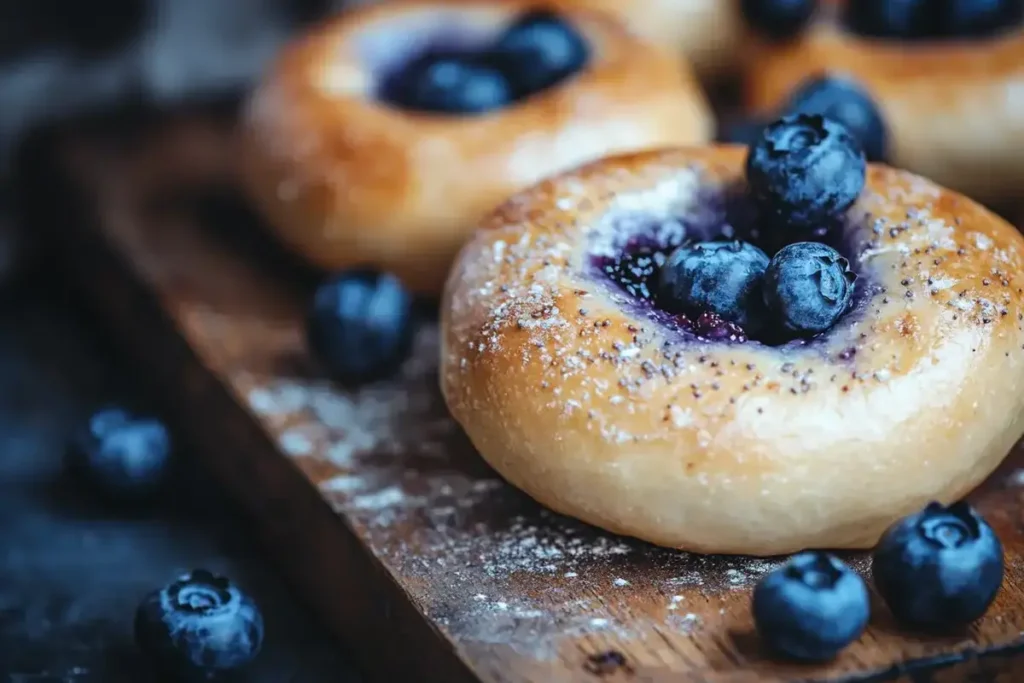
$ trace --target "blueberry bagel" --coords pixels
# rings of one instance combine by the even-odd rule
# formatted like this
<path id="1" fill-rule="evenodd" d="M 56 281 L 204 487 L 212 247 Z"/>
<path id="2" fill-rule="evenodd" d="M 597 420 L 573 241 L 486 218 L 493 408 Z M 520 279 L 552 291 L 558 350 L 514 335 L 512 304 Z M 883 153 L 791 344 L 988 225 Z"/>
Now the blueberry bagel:
<path id="1" fill-rule="evenodd" d="M 361 266 L 392 272 L 416 293 L 437 294 L 458 247 L 483 215 L 512 193 L 555 172 L 610 154 L 706 140 L 713 124 L 707 105 L 686 65 L 655 46 L 640 41 L 608 15 L 576 9 L 555 12 L 546 2 L 400 0 L 353 10 L 325 24 L 287 49 L 254 95 L 245 118 L 241 170 L 250 193 L 282 241 L 316 265 L 331 269 Z"/>
<path id="2" fill-rule="evenodd" d="M 1018 152 L 1024 143 L 1024 108 L 1020 94 L 1024 85 L 1024 3 L 1020 0 L 859 0 L 855 2 L 823 2 L 806 30 L 794 41 L 753 43 L 747 68 L 746 99 L 753 112 L 762 113 L 784 110 L 794 92 L 824 74 L 857 82 L 875 102 L 888 129 L 887 160 L 993 206 L 1015 199 L 1024 185 L 1024 156 Z M 835 93 L 840 99 L 852 93 Z"/>
<path id="3" fill-rule="evenodd" d="M 771 555 L 809 548 L 868 548 L 892 522 L 934 500 L 953 502 L 987 478 L 1024 431 L 1024 240 L 1011 226 L 970 199 L 908 172 L 867 163 L 845 129 L 819 117 L 791 117 L 771 126 L 753 148 L 714 146 L 638 153 L 597 161 L 524 190 L 497 209 L 462 250 L 448 279 L 442 309 L 441 387 L 448 406 L 484 459 L 514 485 L 557 512 L 661 545 L 698 552 Z"/>

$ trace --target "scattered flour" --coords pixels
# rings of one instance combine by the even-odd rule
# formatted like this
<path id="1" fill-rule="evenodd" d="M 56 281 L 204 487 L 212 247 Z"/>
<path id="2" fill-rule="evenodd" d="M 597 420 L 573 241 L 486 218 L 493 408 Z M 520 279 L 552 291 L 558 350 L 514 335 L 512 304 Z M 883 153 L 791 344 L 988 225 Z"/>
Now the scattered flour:
<path id="1" fill-rule="evenodd" d="M 352 499 L 351 504 L 352 508 L 358 510 L 383 510 L 403 503 L 405 496 L 400 488 L 396 486 L 390 486 L 375 493 L 358 496 Z"/>
<path id="2" fill-rule="evenodd" d="M 700 618 L 697 614 L 692 613 L 688 613 L 684 615 L 670 615 L 666 620 L 667 625 L 680 633 L 686 634 L 690 634 L 699 626 Z"/>
<path id="3" fill-rule="evenodd" d="M 639 638 L 655 627 L 686 635 L 698 629 L 699 613 L 680 614 L 680 604 L 717 610 L 718 601 L 686 600 L 690 594 L 711 595 L 745 587 L 779 564 L 765 560 L 703 557 L 660 549 L 600 531 L 545 510 L 503 483 L 475 454 L 446 411 L 435 380 L 438 345 L 436 326 L 420 331 L 412 354 L 397 378 L 347 393 L 320 379 L 278 378 L 270 382 L 249 378 L 248 406 L 277 433 L 280 447 L 311 477 L 325 497 L 401 579 L 417 578 L 406 584 L 430 616 L 457 641 L 499 643 L 539 658 L 555 655 L 560 637 L 579 637 L 599 630 L 605 638 L 624 640 Z M 631 600 L 657 595 L 660 590 L 672 595 L 660 625 L 631 615 Z"/>

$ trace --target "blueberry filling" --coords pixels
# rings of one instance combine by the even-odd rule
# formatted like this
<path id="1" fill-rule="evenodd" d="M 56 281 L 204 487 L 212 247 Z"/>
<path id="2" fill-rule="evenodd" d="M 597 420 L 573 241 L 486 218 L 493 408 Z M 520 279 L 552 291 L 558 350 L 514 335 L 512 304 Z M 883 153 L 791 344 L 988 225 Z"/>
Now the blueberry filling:
<path id="1" fill-rule="evenodd" d="M 665 254 L 648 248 L 641 248 L 636 251 L 625 253 L 621 259 L 609 261 L 602 266 L 604 273 L 632 296 L 639 299 L 649 300 L 653 299 L 653 293 L 656 289 L 656 279 L 661 267 L 665 261 Z"/>
<path id="2" fill-rule="evenodd" d="M 505 74 L 490 64 L 472 56 L 455 53 L 439 53 L 421 56 L 407 65 L 391 85 L 392 102 L 405 108 L 446 114 L 479 114 L 501 108 L 511 101 L 512 94 L 511 85 Z"/>
<path id="3" fill-rule="evenodd" d="M 1021 25 L 1024 21 L 1024 0 L 945 0 L 942 12 L 947 35 L 966 37 L 982 37 L 995 34 L 1005 29 Z"/>
<path id="4" fill-rule="evenodd" d="M 938 13 L 934 9 L 935 0 L 859 0 L 846 3 L 843 19 L 846 25 L 854 32 L 868 37 L 885 38 L 896 38 L 906 40 L 935 37 L 939 35 Z"/>
<path id="5" fill-rule="evenodd" d="M 532 11 L 523 15 L 490 43 L 470 49 L 426 49 L 388 73 L 382 78 L 378 96 L 380 100 L 406 110 L 453 115 L 478 115 L 494 111 L 553 87 L 582 70 L 590 59 L 590 48 L 581 33 L 558 15 L 545 11 Z"/>
<path id="6" fill-rule="evenodd" d="M 1024 0 L 858 0 L 846 3 L 843 19 L 846 26 L 855 33 L 872 38 L 910 40 L 929 40 L 988 37 L 1024 23 Z"/>
<path id="7" fill-rule="evenodd" d="M 779 40 L 789 38 L 797 34 L 807 25 L 817 9 L 818 0 L 742 0 L 741 5 L 742 13 L 751 27 L 770 39 Z"/>
<path id="8" fill-rule="evenodd" d="M 843 316 L 866 300 L 868 288 L 860 286 L 846 256 L 863 247 L 850 242 L 859 231 L 855 230 L 847 211 L 864 187 L 866 166 L 858 144 L 842 125 L 815 115 L 795 115 L 768 125 L 749 151 L 746 184 L 722 189 L 700 200 L 689 217 L 675 217 L 676 230 L 648 229 L 626 222 L 617 257 L 610 257 L 607 243 L 599 246 L 603 255 L 595 261 L 600 273 L 630 297 L 620 303 L 638 308 L 642 314 L 670 328 L 708 340 L 757 341 L 773 345 L 805 341 L 828 332 Z M 620 228 L 612 222 L 612 234 Z"/>
<path id="9" fill-rule="evenodd" d="M 571 26 L 555 14 L 543 11 L 536 11 L 525 15 L 501 36 L 494 47 L 491 59 L 508 77 L 513 86 L 516 98 L 524 98 L 553 86 L 582 69 L 589 57 L 589 48 L 583 37 Z"/>
<path id="10" fill-rule="evenodd" d="M 902 623 L 926 630 L 949 630 L 968 624 L 982 616 L 995 598 L 1001 586 L 1004 572 L 1002 545 L 992 529 L 968 503 L 960 502 L 947 507 L 933 502 L 921 511 L 897 522 L 883 535 L 872 556 L 872 575 L 878 591 L 895 617 Z"/>

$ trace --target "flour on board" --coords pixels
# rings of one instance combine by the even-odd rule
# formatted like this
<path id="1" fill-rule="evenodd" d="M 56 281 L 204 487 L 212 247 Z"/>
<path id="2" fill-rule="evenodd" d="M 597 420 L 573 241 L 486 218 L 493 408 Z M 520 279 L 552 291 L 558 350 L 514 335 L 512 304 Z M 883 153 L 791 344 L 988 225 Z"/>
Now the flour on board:
<path id="1" fill-rule="evenodd" d="M 680 635 L 698 631 L 699 617 L 682 608 L 684 591 L 722 593 L 747 586 L 779 563 L 756 559 L 702 557 L 658 548 L 598 530 L 543 509 L 504 483 L 476 456 L 444 406 L 436 378 L 439 344 L 436 324 L 419 330 L 412 353 L 396 378 L 348 392 L 323 379 L 278 377 L 268 381 L 249 378 L 248 406 L 278 438 L 280 449 L 315 479 L 321 493 L 345 517 L 376 553 L 405 576 L 424 575 L 432 589 L 417 598 L 454 640 L 501 643 L 540 658 L 556 653 L 558 636 L 574 637 L 600 631 L 608 637 L 629 640 L 652 625 L 629 616 L 630 597 L 655 590 L 673 598 L 661 610 L 660 626 Z"/>

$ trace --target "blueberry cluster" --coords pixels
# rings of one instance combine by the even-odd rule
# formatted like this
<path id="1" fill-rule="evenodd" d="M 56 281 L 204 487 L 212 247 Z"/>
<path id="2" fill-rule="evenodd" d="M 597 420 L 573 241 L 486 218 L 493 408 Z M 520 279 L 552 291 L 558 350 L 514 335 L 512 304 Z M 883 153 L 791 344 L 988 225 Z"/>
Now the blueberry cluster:
<path id="1" fill-rule="evenodd" d="M 844 127 L 819 115 L 788 116 L 766 127 L 749 153 L 746 171 L 750 193 L 768 230 L 787 243 L 770 258 L 758 246 L 740 241 L 684 244 L 671 253 L 660 270 L 657 300 L 663 310 L 690 315 L 706 310 L 740 327 L 750 336 L 794 338 L 813 336 L 829 330 L 849 308 L 856 278 L 847 260 L 828 244 L 798 239 L 832 223 L 857 199 L 865 184 L 865 161 L 858 144 Z"/>
<path id="2" fill-rule="evenodd" d="M 1024 22 L 1024 0 L 852 0 L 844 3 L 843 22 L 853 31 L 866 37 L 907 40 L 915 40 L 986 37 Z M 813 17 L 819 6 L 818 0 L 742 0 L 741 9 L 749 25 L 767 38 L 775 40 L 790 38 L 800 33 Z"/>
<path id="3" fill-rule="evenodd" d="M 843 21 L 853 31 L 866 37 L 907 40 L 922 40 L 972 38 L 990 36 L 1024 21 L 1024 0 L 858 0 L 846 3 Z"/>
<path id="4" fill-rule="evenodd" d="M 1001 588 L 1004 570 L 1002 545 L 990 526 L 972 507 L 962 501 L 947 507 L 933 502 L 919 512 L 895 523 L 883 536 L 873 553 L 871 571 L 876 589 L 896 619 L 912 628 L 943 631 L 966 625 L 983 616 Z M 766 645 L 780 655 L 800 661 L 828 661 L 862 634 L 870 617 L 869 594 L 864 580 L 837 557 L 823 552 L 805 552 L 794 556 L 785 566 L 767 575 L 754 589 L 752 607 L 755 625 Z"/>
<path id="5" fill-rule="evenodd" d="M 384 79 L 379 99 L 404 109 L 434 113 L 472 115 L 494 111 L 553 86 L 581 70 L 589 59 L 589 46 L 578 30 L 559 16 L 548 11 L 536 10 L 522 16 L 497 38 L 493 45 L 472 53 L 448 50 L 434 50 L 415 58 L 398 72 Z"/>
<path id="6" fill-rule="evenodd" d="M 868 161 L 885 161 L 888 144 L 888 132 L 882 115 L 870 96 L 860 85 L 846 77 L 834 75 L 819 75 L 808 80 L 795 89 L 777 116 L 800 114 L 818 114 L 844 126 L 857 141 L 863 150 Z M 752 145 L 759 139 L 769 121 L 757 119 L 737 119 L 720 127 L 719 140 L 723 142 Z"/>
<path id="7" fill-rule="evenodd" d="M 818 114 L 798 114 L 785 117 L 769 124 L 749 151 L 746 168 L 748 186 L 762 214 L 762 220 L 767 218 L 774 226 L 795 232 L 806 231 L 829 222 L 846 210 L 859 196 L 865 184 L 866 160 L 860 145 L 845 126 Z"/>

